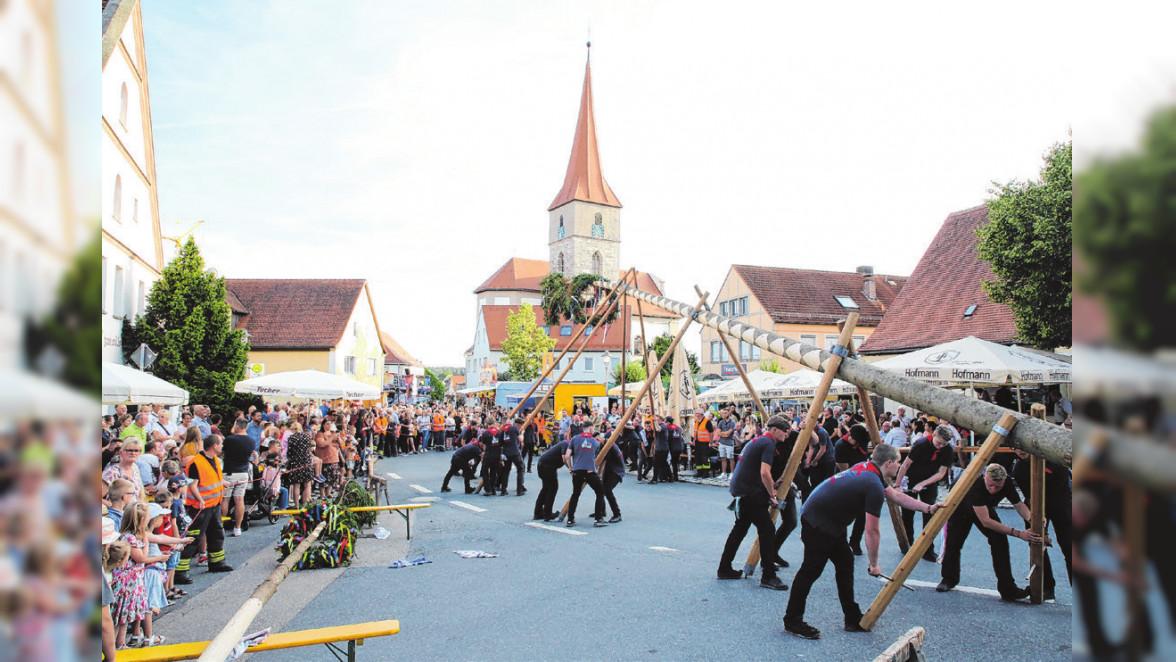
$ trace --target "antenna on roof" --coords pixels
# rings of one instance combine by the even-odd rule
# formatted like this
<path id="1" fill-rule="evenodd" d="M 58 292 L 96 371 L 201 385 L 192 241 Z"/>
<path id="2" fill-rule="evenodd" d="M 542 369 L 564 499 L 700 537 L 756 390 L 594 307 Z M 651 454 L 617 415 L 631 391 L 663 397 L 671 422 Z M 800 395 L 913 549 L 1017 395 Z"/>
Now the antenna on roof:
<path id="1" fill-rule="evenodd" d="M 587 59 L 590 63 L 590 53 L 591 43 L 590 38 L 591 30 L 590 23 L 589 21 L 588 30 L 588 41 L 586 42 L 587 52 Z"/>

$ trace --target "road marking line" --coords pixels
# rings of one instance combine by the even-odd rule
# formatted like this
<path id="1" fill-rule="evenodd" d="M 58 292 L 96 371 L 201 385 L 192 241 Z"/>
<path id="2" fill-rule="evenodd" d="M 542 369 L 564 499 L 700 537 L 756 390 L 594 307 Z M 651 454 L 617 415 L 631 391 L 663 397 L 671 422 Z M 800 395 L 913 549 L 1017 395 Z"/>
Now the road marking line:
<path id="1" fill-rule="evenodd" d="M 567 528 L 560 528 L 533 522 L 527 522 L 526 525 L 532 527 L 576 536 L 587 535 L 587 532 L 581 531 L 571 530 Z"/>
<path id="2" fill-rule="evenodd" d="M 487 512 L 487 510 L 461 501 L 449 501 L 447 502 L 457 507 L 480 513 Z"/>
<path id="3" fill-rule="evenodd" d="M 669 553 L 676 553 L 680 551 L 680 550 L 672 548 L 661 546 L 653 546 L 648 549 L 655 551 Z"/>
<path id="4" fill-rule="evenodd" d="M 402 477 L 395 473 L 389 472 L 386 475 L 394 479 L 398 480 L 402 479 L 400 478 Z"/>
<path id="5" fill-rule="evenodd" d="M 414 484 L 410 484 L 409 487 L 423 494 L 431 494 L 433 491 L 420 485 Z"/>
<path id="6" fill-rule="evenodd" d="M 952 591 L 1000 598 L 1000 594 L 997 590 L 957 585 Z M 905 583 L 911 586 L 927 588 L 935 588 L 939 583 L 908 579 Z M 886 582 L 887 580 L 878 577 L 879 582 Z"/>

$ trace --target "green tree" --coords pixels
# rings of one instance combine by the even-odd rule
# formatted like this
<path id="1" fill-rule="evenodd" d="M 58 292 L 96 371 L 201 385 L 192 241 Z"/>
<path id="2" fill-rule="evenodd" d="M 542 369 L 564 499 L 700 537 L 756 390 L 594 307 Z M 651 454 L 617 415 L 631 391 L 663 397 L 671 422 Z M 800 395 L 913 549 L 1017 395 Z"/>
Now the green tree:
<path id="1" fill-rule="evenodd" d="M 1118 343 L 1143 351 L 1171 345 L 1176 337 L 1176 286 L 1176 259 L 1176 233 L 1172 233 L 1172 219 L 1176 217 L 1176 106 L 1159 110 L 1150 117 L 1138 150 L 1097 161 L 1079 175 L 1076 187 L 1078 224 L 1074 239 L 1080 253 L 1082 266 L 1077 284 L 1082 290 L 1099 297 L 1107 311 L 1109 332 Z"/>
<path id="2" fill-rule="evenodd" d="M 26 327 L 25 348 L 30 361 L 34 363 L 42 352 L 52 348 L 65 359 L 60 377 L 65 383 L 95 396 L 101 395 L 101 326 L 100 235 L 96 234 L 75 257 L 60 281 L 53 309 L 40 321 L 31 320 Z"/>
<path id="3" fill-rule="evenodd" d="M 541 371 L 543 354 L 551 350 L 556 341 L 535 323 L 535 314 L 532 305 L 525 303 L 507 317 L 507 336 L 502 345 L 505 358 L 509 365 L 511 376 L 517 381 L 526 381 L 536 379 Z"/>
<path id="4" fill-rule="evenodd" d="M 430 401 L 437 402 L 442 401 L 445 396 L 445 386 L 443 382 L 437 375 L 427 368 L 425 368 L 425 373 L 428 378 L 431 391 L 429 395 Z"/>
<path id="5" fill-rule="evenodd" d="M 124 322 L 123 349 L 127 356 L 143 342 L 159 355 L 150 370 L 154 375 L 190 391 L 190 402 L 205 404 L 224 414 L 240 402 L 248 401 L 250 397 L 239 398 L 233 391 L 234 384 L 243 378 L 249 348 L 243 331 L 231 329 L 231 312 L 227 302 L 224 278 L 205 271 L 205 263 L 194 240 L 190 236 L 180 252 L 165 268 L 148 295 L 146 312 L 132 323 Z"/>
<path id="6" fill-rule="evenodd" d="M 774 357 L 762 359 L 759 364 L 759 369 L 763 371 L 779 374 L 783 374 L 784 371 L 778 359 Z"/>
<path id="7" fill-rule="evenodd" d="M 654 339 L 652 346 L 660 359 L 669 348 L 673 340 L 670 335 L 666 333 Z M 692 375 L 696 378 L 701 372 L 696 356 L 688 350 L 686 350 L 687 361 Z M 673 359 L 672 358 L 662 367 L 661 374 L 664 381 L 669 379 L 672 371 Z"/>
<path id="8" fill-rule="evenodd" d="M 645 366 L 639 361 L 628 361 L 624 363 L 626 383 L 642 383 L 646 379 L 647 375 Z M 613 369 L 611 383 L 619 385 L 621 382 L 621 373 L 622 365 L 618 364 Z"/>
<path id="9" fill-rule="evenodd" d="M 1072 141 L 1054 145 L 1045 156 L 1039 180 L 1011 182 L 997 185 L 991 192 L 997 196 L 988 202 L 988 223 L 977 230 L 979 255 L 991 265 L 996 280 L 984 282 L 985 291 L 993 302 L 1007 304 L 1014 313 L 1017 333 L 1022 341 L 1037 348 L 1050 350 L 1071 344 L 1072 272 Z"/>

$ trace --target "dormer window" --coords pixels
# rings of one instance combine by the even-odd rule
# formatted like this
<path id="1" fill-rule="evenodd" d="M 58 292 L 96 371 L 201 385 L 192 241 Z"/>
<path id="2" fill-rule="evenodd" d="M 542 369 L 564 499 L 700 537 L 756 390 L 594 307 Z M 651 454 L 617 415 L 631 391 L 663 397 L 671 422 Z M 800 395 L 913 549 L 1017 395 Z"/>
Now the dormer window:
<path id="1" fill-rule="evenodd" d="M 971 319 L 973 315 L 978 306 L 974 304 L 968 306 L 964 312 L 964 319 Z"/>
<path id="2" fill-rule="evenodd" d="M 851 298 L 853 297 L 845 296 L 835 295 L 835 298 L 842 307 L 846 309 L 858 309 L 859 307 L 857 303 Z"/>

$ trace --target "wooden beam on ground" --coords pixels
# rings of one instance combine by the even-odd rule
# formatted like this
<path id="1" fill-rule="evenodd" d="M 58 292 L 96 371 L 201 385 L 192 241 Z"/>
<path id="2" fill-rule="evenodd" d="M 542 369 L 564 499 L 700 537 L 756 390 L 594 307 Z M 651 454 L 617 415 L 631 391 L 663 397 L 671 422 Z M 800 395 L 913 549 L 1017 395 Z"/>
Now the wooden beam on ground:
<path id="1" fill-rule="evenodd" d="M 935 537 L 958 507 L 995 452 L 1007 436 L 1002 431 L 1010 431 L 1019 421 L 1013 413 L 1006 411 L 987 438 L 974 460 L 959 478 L 944 501 L 945 506 L 936 512 L 891 575 L 893 580 L 885 584 L 861 620 L 859 625 L 868 630 L 872 629 L 880 617 L 919 562 L 921 557 L 930 547 Z"/>
<path id="2" fill-rule="evenodd" d="M 1030 484 L 1029 506 L 1031 513 L 1030 531 L 1044 539 L 1046 526 L 1045 519 L 1045 460 L 1031 455 L 1030 464 Z M 1030 603 L 1038 605 L 1044 603 L 1044 544 L 1030 542 L 1030 558 L 1031 572 L 1029 585 L 1030 591 Z M 1031 414 L 1035 419 L 1046 420 L 1046 409 L 1043 404 L 1037 403 L 1031 406 Z"/>
<path id="3" fill-rule="evenodd" d="M 892 372 L 882 370 L 871 364 L 847 358 L 838 364 L 836 377 L 874 393 L 889 398 L 985 435 L 1007 410 L 994 404 L 971 398 Z M 762 349 L 819 371 L 826 371 L 834 355 L 827 351 L 708 311 L 698 314 L 696 322 L 725 334 L 739 338 Z M 1071 432 L 1065 428 L 1017 414 L 1018 422 L 1008 439 L 1009 445 L 1070 467 L 1073 444 Z M 1176 486 L 1176 451 L 1153 444 L 1150 452 L 1133 443 L 1109 450 L 1108 457 L 1116 469 L 1122 467 L 1141 477 L 1144 485 Z M 689 314 L 691 305 L 621 286 L 622 292 L 683 316 Z M 1130 455 L 1140 452 L 1139 459 Z"/>
<path id="4" fill-rule="evenodd" d="M 224 627 L 209 644 L 197 662 L 223 662 L 246 632 L 254 619 L 301 558 L 303 554 L 318 538 L 327 523 L 324 518 L 312 531 L 281 563 L 254 592 L 230 619 Z"/>
<path id="5" fill-rule="evenodd" d="M 595 464 L 598 474 L 603 466 L 604 460 L 625 426 L 637 410 L 641 399 L 649 390 L 653 379 L 660 379 L 660 370 L 669 358 L 689 327 L 692 320 L 687 318 L 672 341 L 669 350 L 660 360 L 653 374 L 647 375 L 646 379 L 631 405 L 627 407 L 622 417 L 618 422 L 609 438 L 601 448 L 595 460 Z M 695 312 L 702 308 L 706 301 L 708 294 L 703 294 L 694 308 Z M 570 497 L 561 510 L 561 515 L 567 515 L 570 504 Z"/>
<path id="6" fill-rule="evenodd" d="M 842 357 L 838 355 L 832 355 L 830 366 L 823 375 L 815 391 L 813 402 L 806 415 L 805 424 L 794 445 L 788 463 L 779 480 L 780 484 L 776 492 L 779 501 L 784 502 L 801 463 L 810 438 L 817 426 L 818 418 Z M 858 318 L 858 313 L 850 313 L 838 339 L 838 345 L 848 349 Z M 754 568 L 762 558 L 758 535 L 745 564 L 745 570 Z"/>
<path id="7" fill-rule="evenodd" d="M 877 657 L 872 662 L 916 662 L 921 659 L 918 652 L 925 642 L 925 630 L 921 627 L 913 627 Z"/>

